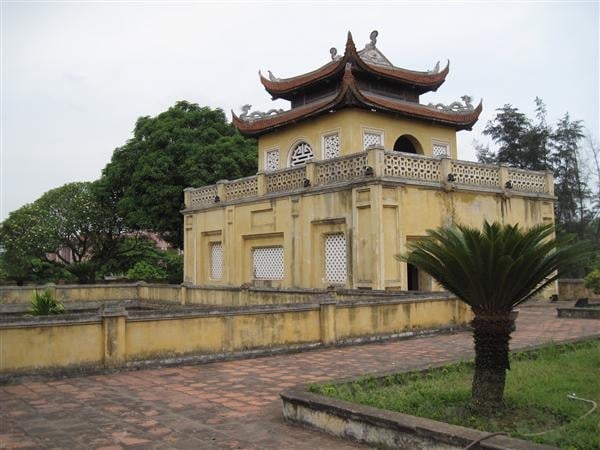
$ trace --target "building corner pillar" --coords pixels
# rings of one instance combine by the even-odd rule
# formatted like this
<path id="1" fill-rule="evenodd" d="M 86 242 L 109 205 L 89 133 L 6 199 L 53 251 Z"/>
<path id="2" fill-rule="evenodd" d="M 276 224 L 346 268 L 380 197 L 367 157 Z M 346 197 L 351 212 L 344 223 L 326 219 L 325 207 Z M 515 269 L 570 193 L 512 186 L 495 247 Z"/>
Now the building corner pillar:
<path id="1" fill-rule="evenodd" d="M 377 146 L 373 145 L 366 150 L 367 154 L 367 166 L 373 170 L 373 175 L 377 177 L 385 176 L 385 150 L 383 146 Z"/>
<path id="2" fill-rule="evenodd" d="M 258 196 L 261 196 L 266 194 L 267 193 L 266 184 L 266 178 L 265 173 L 261 171 L 257 173 L 257 188 Z"/>

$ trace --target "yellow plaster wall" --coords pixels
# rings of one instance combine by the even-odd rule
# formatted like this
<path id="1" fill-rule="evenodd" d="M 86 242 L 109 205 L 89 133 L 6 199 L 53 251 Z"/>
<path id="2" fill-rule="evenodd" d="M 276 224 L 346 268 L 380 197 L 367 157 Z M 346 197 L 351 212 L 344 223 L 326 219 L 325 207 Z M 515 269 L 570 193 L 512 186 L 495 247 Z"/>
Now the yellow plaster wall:
<path id="1" fill-rule="evenodd" d="M 110 284 L 104 285 L 100 284 L 90 285 L 61 285 L 47 284 L 49 285 L 29 286 L 6 286 L 0 287 L 0 304 L 5 304 L 30 303 L 33 299 L 36 291 L 41 293 L 47 290 L 51 292 L 55 299 L 61 302 L 68 302 L 75 301 L 80 302 L 109 300 L 129 300 L 137 298 L 137 284 L 124 285 L 118 284 Z"/>
<path id="2" fill-rule="evenodd" d="M 172 316 L 148 319 L 106 316 L 94 323 L 66 324 L 0 325 L 0 373 L 27 372 L 51 368 L 69 368 L 87 366 L 117 367 L 130 361 L 159 359 L 184 355 L 210 355 L 273 347 L 280 347 L 319 343 L 328 344 L 371 336 L 391 334 L 408 330 L 465 324 L 472 316 L 467 307 L 453 298 L 448 299 L 405 301 L 374 301 L 353 306 L 331 302 L 293 307 L 220 312 L 196 316 Z"/>
<path id="3" fill-rule="evenodd" d="M 36 370 L 46 368 L 93 365 L 102 364 L 104 352 L 102 322 L 73 325 L 46 325 L 0 329 L 0 373 L 21 370 Z"/>
<path id="4" fill-rule="evenodd" d="M 305 141 L 312 147 L 316 160 L 324 160 L 322 141 L 323 136 L 336 132 L 340 135 L 340 156 L 363 151 L 363 134 L 364 130 L 382 131 L 384 136 L 384 147 L 391 151 L 397 138 L 406 134 L 413 136 L 419 143 L 425 156 L 432 156 L 433 140 L 450 144 L 450 154 L 455 160 L 457 156 L 456 137 L 456 131 L 452 128 L 420 121 L 401 118 L 391 115 L 354 108 L 349 108 L 288 126 L 284 128 L 259 137 L 258 141 L 259 157 L 259 172 L 265 169 L 265 152 L 274 149 L 279 149 L 280 155 L 279 165 L 282 169 L 288 167 L 289 155 L 294 145 L 301 140 Z"/>
<path id="5" fill-rule="evenodd" d="M 464 324 L 471 320 L 472 314 L 469 307 L 456 299 L 444 301 L 425 301 L 380 305 L 375 308 L 371 305 L 351 306 L 337 306 L 336 311 L 336 332 L 338 339 L 350 338 L 356 336 L 372 334 L 374 330 L 382 334 L 389 334 L 401 332 L 410 329 L 424 329 L 444 326 Z"/>
<path id="6" fill-rule="evenodd" d="M 139 359 L 168 354 L 197 352 L 218 353 L 225 350 L 224 338 L 227 334 L 227 317 L 209 317 L 167 320 L 141 321 L 128 321 L 126 336 L 127 355 L 128 359 Z"/>
<path id="7" fill-rule="evenodd" d="M 186 271 L 186 280 L 196 285 L 239 286 L 245 283 L 278 288 L 325 288 L 330 284 L 325 278 L 325 236 L 330 233 L 344 233 L 346 237 L 348 278 L 345 288 L 392 289 L 407 289 L 406 265 L 397 261 L 395 256 L 406 251 L 406 241 L 424 236 L 427 229 L 458 222 L 477 227 L 481 226 L 484 219 L 506 223 L 518 223 L 525 227 L 544 222 L 553 222 L 552 201 L 544 198 L 514 194 L 508 197 L 495 192 L 460 190 L 447 192 L 439 188 L 374 180 L 356 185 L 296 195 L 284 195 L 266 200 L 254 200 L 190 213 L 196 244 L 189 250 L 185 249 L 186 257 L 193 261 L 196 272 Z M 283 245 L 285 263 L 283 279 L 257 282 L 252 273 L 252 247 Z M 207 236 L 222 241 L 224 254 L 222 280 L 210 280 L 210 240 Z M 421 281 L 423 290 L 439 289 L 425 275 Z"/>
<path id="8" fill-rule="evenodd" d="M 558 292 L 559 300 L 568 301 L 575 301 L 581 298 L 587 298 L 590 300 L 596 300 L 600 298 L 600 295 L 596 294 L 590 289 L 586 288 L 583 279 L 565 279 L 561 280 L 558 280 Z"/>

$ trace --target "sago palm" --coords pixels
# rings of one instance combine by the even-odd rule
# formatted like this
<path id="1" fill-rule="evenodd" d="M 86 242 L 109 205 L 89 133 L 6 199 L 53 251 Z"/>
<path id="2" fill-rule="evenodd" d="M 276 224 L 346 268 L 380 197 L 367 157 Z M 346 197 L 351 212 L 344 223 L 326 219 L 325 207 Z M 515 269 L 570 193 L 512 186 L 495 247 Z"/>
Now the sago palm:
<path id="1" fill-rule="evenodd" d="M 470 306 L 474 314 L 472 325 L 475 347 L 475 370 L 472 387 L 472 403 L 478 410 L 492 410 L 502 404 L 506 371 L 509 367 L 509 340 L 514 325 L 513 308 L 534 296 L 557 278 L 557 270 L 578 261 L 582 256 L 582 246 L 571 246 L 554 238 L 554 228 L 550 225 L 538 225 L 526 230 L 516 225 L 489 224 L 486 220 L 481 230 L 460 225 L 428 231 L 425 238 L 408 244 L 408 253 L 399 258 L 431 275 L 438 283 Z"/>

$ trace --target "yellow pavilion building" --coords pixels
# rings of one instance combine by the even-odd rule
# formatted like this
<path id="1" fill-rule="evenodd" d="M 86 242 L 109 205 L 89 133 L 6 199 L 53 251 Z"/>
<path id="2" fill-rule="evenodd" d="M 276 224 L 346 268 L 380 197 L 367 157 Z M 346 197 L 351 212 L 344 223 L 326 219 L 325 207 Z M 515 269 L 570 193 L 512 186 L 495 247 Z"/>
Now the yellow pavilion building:
<path id="1" fill-rule="evenodd" d="M 314 71 L 284 80 L 271 75 L 259 79 L 272 98 L 290 101 L 290 109 L 259 112 L 246 105 L 239 116 L 233 114 L 233 122 L 243 135 L 258 139 L 259 170 L 256 176 L 185 190 L 184 282 L 193 285 L 238 287 L 244 285 L 279 288 L 325 288 L 338 285 L 349 289 L 437 291 L 429 276 L 395 258 L 406 250 L 406 243 L 423 236 L 428 229 L 457 222 L 480 227 L 484 219 L 528 226 L 543 222 L 553 222 L 553 180 L 551 174 L 457 160 L 456 132 L 473 128 L 482 110 L 481 102 L 474 108 L 468 95 L 450 105 L 420 103 L 420 96 L 441 87 L 449 72 L 449 64 L 442 70 L 438 62 L 432 70 L 419 72 L 396 67 L 378 50 L 376 30 L 364 48 L 358 51 L 349 32 L 343 55 L 331 48 L 331 61 Z"/>

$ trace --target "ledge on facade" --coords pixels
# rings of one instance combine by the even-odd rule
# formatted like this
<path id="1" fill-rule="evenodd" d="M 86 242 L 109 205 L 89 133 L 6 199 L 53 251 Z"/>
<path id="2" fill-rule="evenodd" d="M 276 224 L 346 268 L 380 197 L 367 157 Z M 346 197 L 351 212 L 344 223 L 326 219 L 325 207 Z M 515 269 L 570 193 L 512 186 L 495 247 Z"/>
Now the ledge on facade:
<path id="1" fill-rule="evenodd" d="M 449 191 L 457 189 L 499 193 L 509 198 L 513 193 L 528 196 L 544 196 L 550 198 L 554 197 L 553 178 L 552 173 L 525 170 L 499 165 L 490 165 L 467 161 L 425 156 L 399 152 L 386 152 L 383 147 L 372 146 L 365 151 L 321 161 L 310 161 L 304 165 L 271 172 L 260 172 L 256 175 L 231 181 L 220 181 L 216 184 L 199 188 L 185 188 L 185 210 L 203 209 L 220 203 L 269 196 L 269 194 L 288 194 L 345 183 L 362 182 L 375 179 L 417 185 L 428 185 Z"/>

